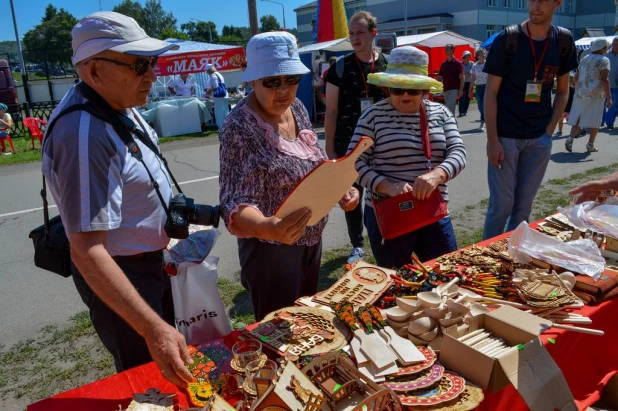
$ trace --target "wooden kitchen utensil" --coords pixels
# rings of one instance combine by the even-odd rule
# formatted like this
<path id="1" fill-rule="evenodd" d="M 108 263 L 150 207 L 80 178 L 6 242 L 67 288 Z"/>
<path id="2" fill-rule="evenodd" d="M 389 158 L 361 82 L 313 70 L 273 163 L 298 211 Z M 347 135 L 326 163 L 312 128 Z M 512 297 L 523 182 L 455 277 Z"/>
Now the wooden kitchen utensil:
<path id="1" fill-rule="evenodd" d="M 275 217 L 284 218 L 303 208 L 311 209 L 312 215 L 307 223 L 308 227 L 317 224 L 339 201 L 351 187 L 359 175 L 355 168 L 355 162 L 362 153 L 374 144 L 373 140 L 368 137 L 362 137 L 354 148 L 348 155 L 336 160 L 325 160 L 317 166 L 302 179 L 290 193 L 275 212 Z"/>

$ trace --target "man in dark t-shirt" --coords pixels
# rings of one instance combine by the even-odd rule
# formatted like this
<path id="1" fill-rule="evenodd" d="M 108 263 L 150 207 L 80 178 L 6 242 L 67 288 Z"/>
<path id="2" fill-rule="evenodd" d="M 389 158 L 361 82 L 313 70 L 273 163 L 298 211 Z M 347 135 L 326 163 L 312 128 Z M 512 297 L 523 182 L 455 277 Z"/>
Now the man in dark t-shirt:
<path id="1" fill-rule="evenodd" d="M 377 22 L 375 17 L 367 12 L 360 12 L 351 17 L 349 27 L 350 39 L 354 52 L 344 57 L 340 57 L 329 69 L 327 74 L 325 128 L 326 152 L 330 159 L 342 158 L 346 153 L 358 120 L 363 111 L 371 105 L 385 98 L 384 92 L 377 86 L 367 83 L 367 74 L 386 71 L 387 62 L 384 56 L 373 49 L 373 40 L 377 33 Z M 364 257 L 363 216 L 362 205 L 363 189 L 358 185 L 354 186 L 359 190 L 361 200 L 355 209 L 345 213 L 349 236 L 353 249 L 348 258 L 350 264 Z"/>
<path id="2" fill-rule="evenodd" d="M 487 128 L 488 179 L 490 192 L 489 204 L 482 238 L 487 239 L 498 235 L 516 228 L 521 222 L 529 219 L 533 201 L 544 176 L 551 154 L 553 130 L 561 117 L 568 100 L 569 72 L 577 67 L 576 53 L 572 36 L 568 37 L 570 45 L 562 57 L 559 30 L 551 24 L 555 11 L 560 7 L 562 0 L 528 1 L 529 20 L 518 26 L 516 49 L 511 53 L 507 52 L 507 35 L 505 29 L 495 40 L 488 55 L 484 70 L 488 75 L 485 97 L 485 113 Z M 555 77 L 557 77 L 557 89 L 552 108 L 551 92 Z"/>

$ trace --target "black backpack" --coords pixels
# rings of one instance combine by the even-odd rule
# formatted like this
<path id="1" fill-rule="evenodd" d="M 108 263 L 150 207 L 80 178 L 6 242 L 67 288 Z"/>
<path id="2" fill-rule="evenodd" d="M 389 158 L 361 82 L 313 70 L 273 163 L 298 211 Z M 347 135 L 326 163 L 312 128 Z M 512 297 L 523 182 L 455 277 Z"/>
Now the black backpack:
<path id="1" fill-rule="evenodd" d="M 505 28 L 506 40 L 506 65 L 507 73 L 510 73 L 511 69 L 513 56 L 517 50 L 519 33 L 519 27 L 518 23 L 513 25 L 510 25 Z M 573 38 L 571 32 L 567 29 L 559 26 L 555 26 L 558 30 L 560 54 L 560 66 L 563 66 L 566 60 L 567 56 L 573 45 Z"/>

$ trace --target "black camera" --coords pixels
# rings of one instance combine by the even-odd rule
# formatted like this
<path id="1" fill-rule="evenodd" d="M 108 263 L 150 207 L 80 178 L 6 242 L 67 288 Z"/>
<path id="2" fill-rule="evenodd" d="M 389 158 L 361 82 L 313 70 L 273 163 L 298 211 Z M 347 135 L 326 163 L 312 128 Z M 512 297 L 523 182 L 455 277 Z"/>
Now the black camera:
<path id="1" fill-rule="evenodd" d="M 204 225 L 218 227 L 220 219 L 220 207 L 196 204 L 194 203 L 194 199 L 186 197 L 184 194 L 177 194 L 171 199 L 169 207 L 170 215 L 164 227 L 165 231 L 170 238 L 181 239 L 187 238 L 189 234 L 188 228 L 190 224 Z"/>

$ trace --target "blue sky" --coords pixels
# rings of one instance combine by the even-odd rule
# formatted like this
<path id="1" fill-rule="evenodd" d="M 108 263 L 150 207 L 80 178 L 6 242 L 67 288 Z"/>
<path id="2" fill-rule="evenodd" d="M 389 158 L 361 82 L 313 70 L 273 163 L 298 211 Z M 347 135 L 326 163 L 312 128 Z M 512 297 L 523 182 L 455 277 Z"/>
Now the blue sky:
<path id="1" fill-rule="evenodd" d="M 247 0 L 160 0 L 165 11 L 172 11 L 178 22 L 178 26 L 183 23 L 187 22 L 192 18 L 215 22 L 219 31 L 224 25 L 249 26 L 247 4 Z M 46 7 L 51 2 L 56 8 L 64 8 L 70 12 L 79 19 L 91 13 L 99 11 L 99 1 L 100 1 L 102 10 L 110 10 L 122 0 L 118 0 L 13 0 L 20 38 L 29 30 L 39 23 Z M 0 25 L 0 40 L 15 40 L 15 33 L 10 15 L 9 0 L 0 0 L 5 10 L 4 24 Z M 296 15 L 293 10 L 300 6 L 311 2 L 311 0 L 277 0 L 284 4 L 286 24 L 291 28 L 296 27 Z M 269 14 L 274 15 L 283 27 L 282 19 L 283 15 L 281 5 L 260 0 L 256 0 L 258 12 L 258 20 L 262 15 Z M 138 0 L 143 4 L 145 0 Z"/>

